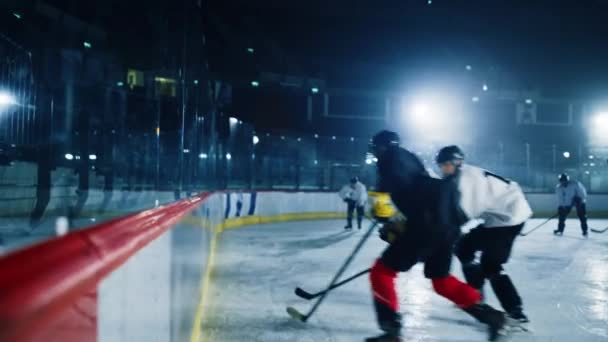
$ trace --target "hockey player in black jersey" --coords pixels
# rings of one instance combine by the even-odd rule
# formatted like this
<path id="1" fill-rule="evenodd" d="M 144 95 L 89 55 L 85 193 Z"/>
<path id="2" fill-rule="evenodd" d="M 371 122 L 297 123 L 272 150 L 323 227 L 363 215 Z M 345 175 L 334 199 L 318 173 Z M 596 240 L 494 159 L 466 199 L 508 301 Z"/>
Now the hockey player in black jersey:
<path id="1" fill-rule="evenodd" d="M 461 237 L 457 244 L 455 253 L 462 264 L 463 272 L 468 283 L 479 290 L 483 288 L 485 280 L 489 280 L 491 286 L 503 308 L 512 322 L 517 324 L 528 323 L 528 319 L 523 312 L 522 301 L 509 276 L 504 273 L 502 265 L 508 261 L 514 241 L 521 231 L 527 219 L 531 218 L 532 212 L 521 188 L 517 183 L 477 167 L 464 164 L 464 153 L 456 146 L 448 146 L 441 149 L 436 157 L 436 161 L 449 184 L 455 188 L 456 201 L 461 212 L 459 225 L 471 220 L 481 218 L 484 222 Z M 481 252 L 480 263 L 475 262 L 475 254 Z"/>
<path id="2" fill-rule="evenodd" d="M 439 208 L 443 194 L 442 180 L 431 178 L 418 158 L 408 150 L 399 147 L 399 137 L 395 132 L 383 131 L 373 137 L 370 150 L 379 159 L 377 164 L 379 180 L 378 191 L 390 194 L 392 201 L 397 208 L 407 219 L 407 228 L 385 250 L 370 270 L 370 279 L 378 322 L 384 334 L 366 341 L 387 342 L 400 341 L 401 324 L 395 282 L 398 273 L 407 271 L 419 262 L 424 262 L 424 275 L 431 280 L 434 290 L 440 295 L 452 301 L 465 311 L 489 327 L 489 340 L 493 341 L 498 338 L 506 319 L 503 313 L 487 305 L 481 303 L 481 296 L 478 291 L 450 274 L 450 267 L 454 243 L 460 234 L 459 225 L 452 224 L 453 220 L 441 220 L 439 216 Z"/>

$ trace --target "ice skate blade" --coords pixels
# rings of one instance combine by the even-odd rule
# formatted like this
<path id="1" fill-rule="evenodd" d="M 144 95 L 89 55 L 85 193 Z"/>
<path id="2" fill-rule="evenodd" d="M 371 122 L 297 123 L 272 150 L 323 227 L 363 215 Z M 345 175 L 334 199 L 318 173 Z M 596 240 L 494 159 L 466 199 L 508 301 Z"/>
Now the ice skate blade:
<path id="1" fill-rule="evenodd" d="M 520 322 L 517 320 L 508 317 L 505 326 L 505 328 L 510 332 L 525 332 L 529 333 L 533 331 L 532 330 L 529 322 L 525 323 Z"/>

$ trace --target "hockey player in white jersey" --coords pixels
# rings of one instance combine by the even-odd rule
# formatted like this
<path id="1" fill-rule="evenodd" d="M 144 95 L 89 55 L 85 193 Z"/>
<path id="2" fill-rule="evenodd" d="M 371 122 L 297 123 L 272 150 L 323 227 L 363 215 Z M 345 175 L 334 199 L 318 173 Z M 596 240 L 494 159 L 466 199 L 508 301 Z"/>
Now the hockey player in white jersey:
<path id="1" fill-rule="evenodd" d="M 447 181 L 457 189 L 458 198 L 452 199 L 455 207 L 462 211 L 455 217 L 461 217 L 461 224 L 474 219 L 484 220 L 482 224 L 462 236 L 457 242 L 455 253 L 461 262 L 466 280 L 472 286 L 480 290 L 482 289 L 486 279 L 490 282 L 493 291 L 510 319 L 516 324 L 529 323 L 528 319 L 524 313 L 522 301 L 509 276 L 505 274 L 502 265 L 508 261 L 514 241 L 522 229 L 525 223 L 532 215 L 532 211 L 521 188 L 517 183 L 475 166 L 464 164 L 464 153 L 456 146 L 448 146 L 441 149 L 436 157 L 436 161 Z M 475 254 L 481 252 L 480 262 L 475 262 Z"/>
<path id="2" fill-rule="evenodd" d="M 565 226 L 565 222 L 572 208 L 575 207 L 581 224 L 582 233 L 584 237 L 588 236 L 587 216 L 586 211 L 587 192 L 584 186 L 579 181 L 571 180 L 567 174 L 564 173 L 559 176 L 559 183 L 556 188 L 556 192 L 558 203 L 558 210 L 559 218 L 558 229 L 554 231 L 554 234 L 562 236 Z"/>

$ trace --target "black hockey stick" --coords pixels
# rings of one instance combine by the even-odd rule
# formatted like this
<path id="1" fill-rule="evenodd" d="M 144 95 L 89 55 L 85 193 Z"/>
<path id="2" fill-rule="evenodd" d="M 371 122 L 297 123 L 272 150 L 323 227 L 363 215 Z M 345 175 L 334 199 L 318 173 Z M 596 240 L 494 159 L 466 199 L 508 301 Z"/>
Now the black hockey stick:
<path id="1" fill-rule="evenodd" d="M 299 287 L 295 288 L 295 294 L 298 296 L 307 300 L 310 300 L 322 295 L 327 292 L 328 292 L 345 284 L 365 274 L 369 273 L 371 269 L 366 269 L 344 280 L 339 282 L 324 290 L 313 294 L 304 290 Z"/>
<path id="2" fill-rule="evenodd" d="M 547 223 L 555 218 L 560 214 L 558 213 L 555 214 L 546 220 L 542 223 L 526 232 L 523 232 L 518 235 L 522 236 L 526 236 L 543 226 Z"/>
<path id="3" fill-rule="evenodd" d="M 595 229 L 591 228 L 590 230 L 595 233 L 606 233 L 604 232 L 608 231 L 608 227 L 606 227 L 606 228 L 598 230 L 599 229 Z"/>
<path id="4" fill-rule="evenodd" d="M 332 287 L 336 284 L 338 280 L 353 260 L 355 256 L 360 250 L 363 246 L 366 241 L 372 234 L 378 222 L 374 221 L 370 226 L 368 230 L 355 247 L 353 251 L 349 256 L 333 278 L 329 284 L 324 292 L 317 300 L 307 314 L 303 314 L 298 311 L 292 307 L 287 307 L 286 312 L 293 318 L 305 322 L 312 316 L 326 297 Z"/>

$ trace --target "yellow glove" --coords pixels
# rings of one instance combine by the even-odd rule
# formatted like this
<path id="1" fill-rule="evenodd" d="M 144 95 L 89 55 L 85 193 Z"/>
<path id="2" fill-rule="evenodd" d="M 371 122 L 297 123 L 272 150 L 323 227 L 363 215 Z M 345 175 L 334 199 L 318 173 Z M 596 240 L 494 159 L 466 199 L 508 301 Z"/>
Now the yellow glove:
<path id="1" fill-rule="evenodd" d="M 372 200 L 372 205 L 371 212 L 372 216 L 380 221 L 385 221 L 392 217 L 396 215 L 396 211 L 392 204 L 390 199 L 390 195 L 387 193 L 373 192 L 369 192 L 369 196 Z"/>

